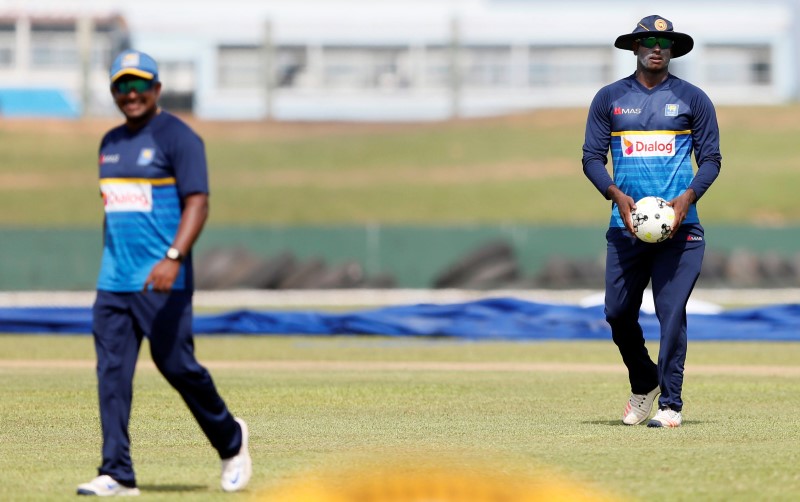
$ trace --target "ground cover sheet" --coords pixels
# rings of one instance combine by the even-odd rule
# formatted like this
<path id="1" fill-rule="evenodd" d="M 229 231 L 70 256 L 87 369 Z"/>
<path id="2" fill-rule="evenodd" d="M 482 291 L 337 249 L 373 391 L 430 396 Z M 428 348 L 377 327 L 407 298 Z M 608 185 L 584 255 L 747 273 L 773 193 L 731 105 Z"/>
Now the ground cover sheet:
<path id="1" fill-rule="evenodd" d="M 494 298 L 462 303 L 401 305 L 349 312 L 237 310 L 214 314 L 199 314 L 194 317 L 195 334 L 268 335 L 272 334 L 321 335 L 340 335 L 441 336 L 478 340 L 493 340 L 610 339 L 610 330 L 604 318 L 602 306 L 587 307 L 530 302 L 512 298 Z M 688 335 L 690 340 L 800 340 L 800 304 L 786 304 L 733 310 L 712 314 L 688 314 Z M 0 333 L 91 334 L 91 307 L 25 307 L 21 308 L 0 308 Z M 656 315 L 642 312 L 640 319 L 646 339 L 659 339 L 659 327 Z"/>

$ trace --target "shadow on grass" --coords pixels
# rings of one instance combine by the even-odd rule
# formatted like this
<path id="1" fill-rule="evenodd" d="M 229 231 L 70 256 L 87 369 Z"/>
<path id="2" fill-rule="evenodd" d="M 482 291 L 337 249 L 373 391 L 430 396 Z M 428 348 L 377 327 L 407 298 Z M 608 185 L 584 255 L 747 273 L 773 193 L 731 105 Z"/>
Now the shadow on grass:
<path id="1" fill-rule="evenodd" d="M 142 492 L 162 493 L 201 492 L 209 490 L 207 485 L 191 485 L 171 484 L 169 485 L 140 485 L 138 486 Z"/>
<path id="2" fill-rule="evenodd" d="M 620 420 L 590 420 L 588 421 L 583 421 L 580 423 L 587 425 L 599 425 L 621 427 L 625 428 L 632 427 L 646 427 L 646 423 L 638 424 L 640 425 L 631 426 L 623 424 Z M 713 423 L 709 421 L 695 420 L 685 421 L 682 423 L 682 427 L 685 426 L 701 425 Z"/>

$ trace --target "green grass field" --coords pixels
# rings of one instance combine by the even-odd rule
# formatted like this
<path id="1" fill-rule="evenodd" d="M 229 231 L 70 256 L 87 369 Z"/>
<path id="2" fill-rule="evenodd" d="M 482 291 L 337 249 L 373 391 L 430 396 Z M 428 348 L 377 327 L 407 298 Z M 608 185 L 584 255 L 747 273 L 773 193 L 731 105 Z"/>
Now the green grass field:
<path id="1" fill-rule="evenodd" d="M 582 173 L 580 160 L 586 109 L 541 110 L 524 116 L 440 123 L 385 125 L 345 124 L 193 123 L 207 143 L 212 187 L 212 225 L 412 223 L 417 224 L 497 223 L 606 224 L 608 207 Z M 0 121 L 0 141 L 5 157 L 0 167 L 0 226 L 80 226 L 96 228 L 102 216 L 96 180 L 97 145 L 103 132 L 118 121 L 99 120 L 70 122 Z M 800 186 L 800 151 L 794 145 L 800 126 L 800 105 L 781 107 L 719 108 L 724 171 L 701 205 L 704 223 L 786 224 L 800 221 L 795 187 Z"/>
<path id="2" fill-rule="evenodd" d="M 340 488 L 354 469 L 365 477 L 387 468 L 448 469 L 506 480 L 560 479 L 591 494 L 624 500 L 799 500 L 800 351 L 800 343 L 693 343 L 687 361 L 685 427 L 672 431 L 622 426 L 618 420 L 629 391 L 621 362 L 612 342 L 483 343 L 375 337 L 200 337 L 196 346 L 232 410 L 251 424 L 255 475 L 248 494 L 224 495 L 218 488 L 218 461 L 183 404 L 148 362 L 146 351 L 137 378 L 131 433 L 140 485 L 147 500 L 266 500 L 269 492 L 300 480 L 322 476 Z M 606 225 L 608 206 L 581 173 L 580 159 L 586 110 L 543 110 L 523 116 L 425 125 L 192 123 L 206 140 L 212 175 L 212 225 L 397 224 L 504 223 Z M 101 451 L 91 337 L 0 335 L 0 500 L 74 500 L 75 485 L 93 478 Z M 96 177 L 96 152 L 100 135 L 118 121 L 33 122 L 0 120 L 0 141 L 5 157 L 0 166 L 0 227 L 99 227 L 102 216 Z M 720 109 L 724 171 L 700 206 L 704 224 L 782 225 L 800 222 L 795 188 L 800 185 L 800 151 L 794 145 L 800 126 L 800 106 Z"/>
<path id="3" fill-rule="evenodd" d="M 622 426 L 618 419 L 627 396 L 627 380 L 612 342 L 483 343 L 375 337 L 200 337 L 197 341 L 198 358 L 208 366 L 231 410 L 249 421 L 255 470 L 251 488 L 244 495 L 223 495 L 218 488 L 218 461 L 181 401 L 150 364 L 145 346 L 137 377 L 132 421 L 133 455 L 145 500 L 266 500 L 271 491 L 307 478 L 329 479 L 329 486 L 341 487 L 356 468 L 363 478 L 395 465 L 487 474 L 496 479 L 560 479 L 593 495 L 622 500 L 797 500 L 800 495 L 798 428 L 800 412 L 800 343 L 690 343 L 685 390 L 685 425 L 677 431 Z M 0 336 L 0 445 L 0 500 L 74 500 L 74 486 L 94 476 L 99 460 L 99 431 L 91 338 L 86 336 Z"/>

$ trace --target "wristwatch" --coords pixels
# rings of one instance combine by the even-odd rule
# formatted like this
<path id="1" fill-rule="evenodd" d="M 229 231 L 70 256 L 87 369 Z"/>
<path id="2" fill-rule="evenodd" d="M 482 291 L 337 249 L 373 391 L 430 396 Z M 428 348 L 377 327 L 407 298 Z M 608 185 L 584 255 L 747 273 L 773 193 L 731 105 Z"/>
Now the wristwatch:
<path id="1" fill-rule="evenodd" d="M 171 247 L 167 250 L 166 254 L 166 258 L 176 261 L 180 262 L 182 261 L 184 257 L 182 253 L 176 248 L 172 247 Z"/>

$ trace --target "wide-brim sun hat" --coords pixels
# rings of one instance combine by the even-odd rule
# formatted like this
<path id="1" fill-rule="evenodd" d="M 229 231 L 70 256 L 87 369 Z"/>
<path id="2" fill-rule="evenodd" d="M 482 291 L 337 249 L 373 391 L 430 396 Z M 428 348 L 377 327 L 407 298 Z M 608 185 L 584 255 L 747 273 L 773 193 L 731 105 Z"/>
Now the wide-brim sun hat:
<path id="1" fill-rule="evenodd" d="M 667 38 L 673 41 L 674 43 L 671 49 L 671 58 L 678 58 L 688 53 L 692 50 L 694 43 L 692 37 L 687 34 L 674 31 L 672 22 L 658 15 L 652 15 L 644 18 L 638 23 L 632 33 L 622 35 L 617 38 L 614 45 L 617 48 L 625 50 L 633 50 L 633 43 L 637 40 L 650 37 L 660 37 Z"/>

